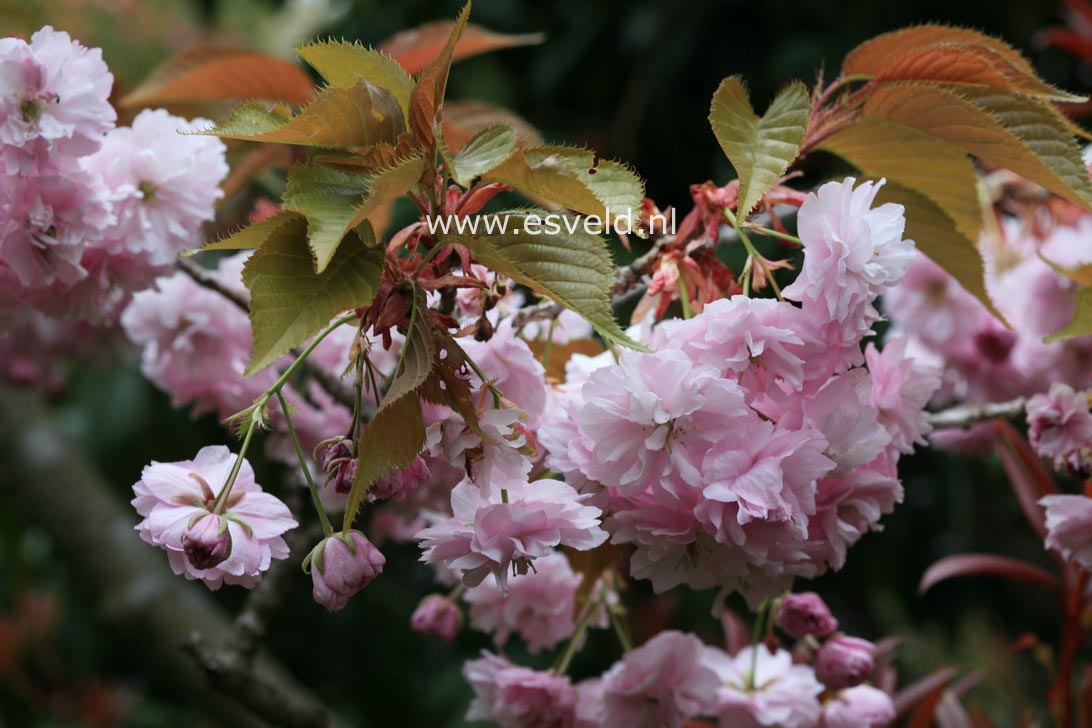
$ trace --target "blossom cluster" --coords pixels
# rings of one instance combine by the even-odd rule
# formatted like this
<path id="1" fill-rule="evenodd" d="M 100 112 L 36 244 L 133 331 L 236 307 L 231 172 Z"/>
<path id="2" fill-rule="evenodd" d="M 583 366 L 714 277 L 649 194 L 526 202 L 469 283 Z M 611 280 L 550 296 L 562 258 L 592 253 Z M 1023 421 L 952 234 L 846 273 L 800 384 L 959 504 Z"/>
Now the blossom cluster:
<path id="1" fill-rule="evenodd" d="M 600 676 L 574 683 L 564 674 L 532 670 L 488 652 L 464 665 L 464 675 L 476 694 L 466 718 L 491 720 L 503 728 L 524 728 L 535 724 L 574 728 L 647 726 L 661 728 L 678 728 L 694 718 L 712 717 L 724 728 L 867 728 L 888 724 L 896 715 L 891 696 L 868 683 L 874 669 L 875 646 L 864 640 L 835 633 L 816 648 L 804 647 L 803 652 L 757 644 L 730 652 L 701 642 L 697 637 L 672 630 L 659 633 L 640 647 L 629 651 Z M 802 596 L 826 608 L 815 595 L 788 595 L 778 617 L 802 609 L 791 601 Z M 831 632 L 801 634 L 812 641 Z"/>
<path id="2" fill-rule="evenodd" d="M 681 585 L 741 592 L 754 604 L 789 587 L 795 576 L 809 578 L 842 565 L 848 548 L 902 498 L 896 468 L 900 454 L 910 452 L 928 430 L 923 408 L 939 383 L 936 373 L 908 355 L 904 341 L 891 341 L 881 350 L 861 344 L 879 318 L 874 299 L 902 277 L 913 259 L 913 242 L 903 239 L 903 208 L 893 205 L 871 206 L 878 187 L 850 180 L 825 185 L 805 200 L 798 217 L 805 262 L 796 282 L 785 290 L 785 301 L 738 296 L 709 303 L 694 319 L 663 322 L 647 339 L 654 353 L 623 352 L 616 363 L 609 355 L 574 363 L 538 434 L 549 467 L 577 485 L 609 514 L 604 524 L 614 542 L 634 544 L 630 573 L 662 591 Z"/>
<path id="3" fill-rule="evenodd" d="M 219 185 L 228 172 L 223 142 L 214 138 L 179 134 L 206 125 L 202 120 L 188 121 L 159 110 L 142 110 L 128 127 L 115 127 L 117 115 L 109 100 L 114 81 L 98 49 L 88 49 L 63 32 L 46 26 L 28 40 L 0 37 L 0 319 L 7 329 L 24 329 L 21 344 L 42 354 L 34 378 L 43 382 L 50 377 L 49 363 L 56 360 L 47 328 L 35 323 L 44 314 L 62 320 L 51 328 L 63 328 L 69 339 L 81 340 L 89 326 L 113 323 L 133 292 L 147 287 L 170 268 L 178 251 L 198 244 L 201 225 L 213 217 L 213 205 L 222 195 Z M 23 379 L 28 373 L 6 366 L 5 374 Z M 0 335 L 0 346 L 13 345 L 11 332 Z"/>

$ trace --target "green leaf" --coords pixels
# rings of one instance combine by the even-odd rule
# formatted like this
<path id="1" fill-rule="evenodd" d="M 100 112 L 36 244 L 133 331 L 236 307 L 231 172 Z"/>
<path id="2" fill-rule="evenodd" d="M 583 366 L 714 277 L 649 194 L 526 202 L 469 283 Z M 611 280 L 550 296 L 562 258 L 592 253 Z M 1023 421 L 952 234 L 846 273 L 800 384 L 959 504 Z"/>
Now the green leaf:
<path id="1" fill-rule="evenodd" d="M 416 395 L 401 397 L 379 410 L 363 429 L 358 444 L 358 460 L 357 473 L 347 501 L 343 529 L 350 528 L 358 513 L 370 487 L 383 475 L 393 470 L 411 464 L 425 445 L 425 431 L 421 403 Z"/>
<path id="2" fill-rule="evenodd" d="M 445 155 L 445 162 L 452 177 L 456 183 L 465 188 L 469 187 L 473 179 L 493 170 L 511 157 L 516 150 L 516 131 L 511 125 L 499 124 L 481 130 L 474 134 L 454 157 L 449 160 Z"/>
<path id="3" fill-rule="evenodd" d="M 444 241 L 466 246 L 480 263 L 577 312 L 589 321 L 606 340 L 639 349 L 644 348 L 629 339 L 616 322 L 611 305 L 611 291 L 614 281 L 614 265 L 604 239 L 585 232 L 581 218 L 539 211 L 510 211 L 498 213 L 493 221 L 482 220 L 479 230 L 506 230 L 503 234 L 452 237 Z M 555 232 L 545 225 L 538 226 L 538 234 L 529 229 L 528 220 L 534 226 L 536 216 L 541 222 L 547 214 L 563 228 Z"/>
<path id="4" fill-rule="evenodd" d="M 390 92 L 398 102 L 406 119 L 409 114 L 409 101 L 414 85 L 412 77 L 393 59 L 383 52 L 354 43 L 330 39 L 297 47 L 296 52 L 321 75 L 329 85 L 341 87 L 353 87 L 361 80 L 365 80 Z"/>
<path id="5" fill-rule="evenodd" d="M 312 103 L 290 118 L 276 111 L 269 111 L 259 104 L 246 104 L 234 110 L 223 123 L 201 133 L 232 139 L 322 147 L 364 147 L 383 142 L 395 143 L 405 124 L 400 106 L 391 92 L 363 80 L 354 87 L 330 87 L 322 91 Z"/>
<path id="6" fill-rule="evenodd" d="M 1075 313 L 1069 324 L 1062 329 L 1050 335 L 1044 339 L 1044 343 L 1052 343 L 1060 340 L 1092 334 L 1092 287 L 1086 286 L 1078 289 L 1075 302 L 1076 306 Z"/>
<path id="7" fill-rule="evenodd" d="M 503 182 L 536 200 L 543 200 L 588 215 L 594 215 L 614 226 L 621 222 L 635 233 L 644 197 L 644 184 L 637 175 L 623 164 L 607 160 L 600 160 L 592 151 L 559 146 L 543 146 L 517 151 L 505 162 L 481 177 L 484 182 Z"/>
<path id="8" fill-rule="evenodd" d="M 783 88 L 773 100 L 764 116 L 757 118 L 741 76 L 732 76 L 723 81 L 713 96 L 709 118 L 715 136 L 737 172 L 740 183 L 737 219 L 742 223 L 762 197 L 785 173 L 797 156 L 806 135 L 811 106 L 811 98 L 805 86 L 797 81 Z"/>
<path id="9" fill-rule="evenodd" d="M 356 208 L 366 191 L 366 186 L 361 176 L 348 174 L 319 164 L 293 166 L 288 175 L 283 198 L 284 208 L 303 215 L 307 218 L 307 237 L 314 260 L 315 273 L 322 273 L 330 262 L 343 238 L 351 228 L 350 224 Z"/>
<path id="10" fill-rule="evenodd" d="M 409 126 L 419 144 L 430 157 L 435 145 L 434 128 L 439 122 L 455 47 L 467 24 L 471 3 L 467 2 L 452 26 L 447 41 L 437 57 L 421 72 L 410 98 Z"/>
<path id="11" fill-rule="evenodd" d="M 355 228 L 370 218 L 380 206 L 390 203 L 408 192 L 418 181 L 424 168 L 423 157 L 413 155 L 388 168 L 366 176 L 345 172 L 321 164 L 301 165 L 293 168 L 289 174 L 284 195 L 284 207 L 307 217 L 308 223 L 308 239 L 315 261 L 315 272 L 323 272 L 343 239 Z"/>
<path id="12" fill-rule="evenodd" d="M 303 218 L 297 218 L 278 228 L 246 263 L 243 272 L 243 281 L 251 293 L 250 317 L 253 333 L 252 356 L 245 374 L 250 375 L 262 369 L 322 329 L 341 311 L 368 305 L 374 296 L 382 272 L 384 250 L 367 246 L 354 234 L 340 247 L 322 274 L 314 274 L 311 254 L 306 235 L 306 223 Z M 371 229 L 364 225 L 361 229 L 365 237 L 371 237 Z"/>
<path id="13" fill-rule="evenodd" d="M 819 147 L 840 157 L 871 177 L 884 177 L 927 197 L 952 219 L 960 233 L 969 240 L 977 242 L 982 226 L 982 211 L 977 192 L 978 179 L 973 162 L 957 147 L 909 126 L 882 119 L 866 118 L 828 137 Z"/>
<path id="14" fill-rule="evenodd" d="M 271 234 L 281 226 L 299 218 L 296 213 L 288 211 L 281 211 L 275 215 L 259 222 L 251 224 L 215 241 L 210 242 L 200 248 L 184 251 L 181 255 L 185 257 L 202 252 L 222 250 L 243 250 L 259 248 Z"/>
<path id="15" fill-rule="evenodd" d="M 380 170 L 365 177 L 367 191 L 364 198 L 355 210 L 348 226 L 355 227 L 371 217 L 380 207 L 390 204 L 413 189 L 429 165 L 418 152 L 394 163 L 392 166 Z"/>
<path id="16" fill-rule="evenodd" d="M 983 89 L 963 91 L 932 85 L 898 83 L 882 85 L 867 98 L 863 108 L 864 115 L 879 117 L 913 127 L 952 144 L 992 165 L 1008 169 L 1087 209 L 1092 199 L 1092 186 L 1076 140 L 1063 124 L 1055 120 L 1042 102 L 1031 97 L 987 91 Z"/>
<path id="17" fill-rule="evenodd" d="M 367 493 L 376 480 L 392 470 L 409 465 L 420 452 L 425 442 L 425 434 L 418 390 L 422 388 L 432 375 L 438 358 L 424 296 L 418 290 L 414 295 L 410 323 L 392 382 L 375 414 L 362 431 L 358 447 L 358 464 L 356 476 L 347 501 L 344 524 L 348 529 L 355 519 Z"/>
<path id="18" fill-rule="evenodd" d="M 1067 338 L 1078 336 L 1087 336 L 1092 333 L 1092 286 L 1083 286 L 1077 289 L 1077 310 L 1073 313 L 1073 317 L 1066 326 L 1043 339 L 1043 344 L 1051 344 L 1062 341 Z"/>
<path id="19" fill-rule="evenodd" d="M 986 290 L 982 259 L 976 243 L 959 232 L 953 219 L 925 195 L 889 180 L 880 190 L 876 198 L 876 205 L 891 202 L 905 206 L 906 237 L 915 241 L 916 247 L 956 279 L 966 290 L 974 295 L 1002 320 Z"/>

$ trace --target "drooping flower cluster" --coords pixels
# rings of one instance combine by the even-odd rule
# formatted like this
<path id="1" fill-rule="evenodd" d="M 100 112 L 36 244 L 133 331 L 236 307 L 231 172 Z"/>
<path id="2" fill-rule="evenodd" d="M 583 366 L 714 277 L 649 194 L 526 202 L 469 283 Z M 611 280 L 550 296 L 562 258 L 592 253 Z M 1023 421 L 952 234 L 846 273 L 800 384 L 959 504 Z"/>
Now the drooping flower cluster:
<path id="1" fill-rule="evenodd" d="M 1003 322 L 934 262 L 919 253 L 905 278 L 884 296 L 884 307 L 898 335 L 908 340 L 907 349 L 943 368 L 943 385 L 936 395 L 937 402 L 964 401 L 974 404 L 1003 401 L 1042 393 L 1059 383 L 1080 391 L 1092 386 L 1092 336 L 1079 336 L 1046 343 L 1043 339 L 1063 328 L 1074 317 L 1077 285 L 1060 271 L 1092 263 L 1092 249 L 1087 242 L 1092 232 L 1092 216 L 1081 215 L 1039 237 L 1016 221 L 1005 221 L 999 235 L 985 237 L 980 244 L 986 263 L 986 290 L 996 310 L 1005 318 Z M 940 430 L 932 436 L 938 444 L 973 448 L 983 442 L 986 425 L 966 431 Z"/>
<path id="2" fill-rule="evenodd" d="M 210 589 L 217 590 L 223 583 L 253 588 L 273 560 L 286 558 L 290 551 L 281 535 L 298 525 L 286 506 L 275 497 L 263 492 L 249 463 L 243 459 L 230 492 L 224 497 L 220 497 L 238 456 L 222 446 L 203 447 L 192 460 L 169 463 L 154 462 L 145 468 L 140 479 L 133 487 L 135 497 L 132 503 L 143 520 L 136 528 L 143 540 L 166 551 L 172 571 L 191 580 L 202 580 Z"/>
<path id="3" fill-rule="evenodd" d="M 27 41 L 16 38 L 0 38 L 0 285 L 0 314 L 15 315 L 28 304 L 53 315 L 111 321 L 132 292 L 144 288 L 168 268 L 177 252 L 196 243 L 200 226 L 213 216 L 213 203 L 222 195 L 218 186 L 227 173 L 224 144 L 213 137 L 183 136 L 177 132 L 202 126 L 160 111 L 141 111 L 130 128 L 114 128 L 116 113 L 107 101 L 114 81 L 98 49 L 86 49 L 67 34 L 45 26 Z"/>
<path id="4" fill-rule="evenodd" d="M 693 320 L 664 322 L 649 340 L 656 353 L 622 352 L 616 365 L 604 358 L 590 373 L 573 372 L 538 435 L 548 453 L 546 463 L 592 493 L 602 490 L 613 542 L 635 544 L 630 571 L 661 591 L 680 585 L 742 592 L 753 603 L 788 587 L 795 576 L 810 577 L 843 564 L 846 550 L 902 497 L 895 466 L 901 453 L 910 451 L 928 429 L 922 409 L 940 383 L 934 371 L 912 360 L 901 342 L 861 353 L 861 340 L 880 318 L 873 302 L 911 266 L 913 243 L 902 238 L 903 208 L 892 204 L 871 208 L 877 187 L 848 180 L 825 185 L 805 200 L 798 218 L 805 256 L 802 272 L 785 296 L 801 303 L 738 296 L 710 303 Z"/>

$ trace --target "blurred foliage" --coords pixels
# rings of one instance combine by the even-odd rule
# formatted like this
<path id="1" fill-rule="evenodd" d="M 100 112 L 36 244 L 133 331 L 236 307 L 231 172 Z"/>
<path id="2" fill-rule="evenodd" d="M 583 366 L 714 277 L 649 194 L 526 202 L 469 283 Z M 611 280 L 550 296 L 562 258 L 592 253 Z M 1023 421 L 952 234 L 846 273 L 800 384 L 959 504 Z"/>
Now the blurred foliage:
<path id="1" fill-rule="evenodd" d="M 710 179 L 722 185 L 732 173 L 706 121 L 710 96 L 722 78 L 738 72 L 746 78 L 758 109 L 789 79 L 813 80 L 817 67 L 837 68 L 847 49 L 885 30 L 929 20 L 971 26 L 1002 37 L 1028 52 L 1046 80 L 1074 91 L 1090 86 L 1089 72 L 1058 52 L 1029 53 L 1033 31 L 1059 20 L 1055 4 L 1006 0 L 984 3 L 803 0 L 792 3 L 630 0 L 534 2 L 527 0 L 476 0 L 473 20 L 498 31 L 547 33 L 546 43 L 467 60 L 453 71 L 449 97 L 482 99 L 511 107 L 540 128 L 548 140 L 585 144 L 607 157 L 627 160 L 647 179 L 649 195 L 661 206 L 689 210 L 689 185 Z M 996 461 L 927 451 L 902 460 L 907 500 L 852 552 L 845 569 L 810 584 L 828 600 L 847 632 L 869 638 L 900 635 L 899 664 L 904 683 L 947 663 L 985 671 L 985 679 L 969 695 L 1005 725 L 1015 725 L 1020 709 L 1046 690 L 1048 676 L 1031 651 L 1009 651 L 1018 636 L 1034 631 L 1048 644 L 1058 636 L 1054 608 L 1047 594 L 983 578 L 952 581 L 919 598 L 916 582 L 931 562 L 947 554 L 972 550 L 999 553 L 1047 563 L 1041 543 L 1028 531 Z M 55 554 L 47 534 L 32 520 L 49 516 L 17 512 L 9 493 L 0 496 L 0 727 L 113 725 L 111 715 L 124 715 L 119 725 L 158 728 L 213 726 L 200 705 L 142 681 L 139 647 L 120 642 L 94 623 L 74 579 L 74 567 Z M 460 726 L 470 694 L 458 671 L 463 660 L 489 645 L 484 636 L 465 630 L 453 646 L 415 636 L 408 615 L 432 586 L 414 546 L 387 547 L 387 573 L 343 612 L 330 616 L 311 602 L 307 580 L 300 578 L 271 628 L 272 650 L 353 725 Z M 0 32 L 29 34 L 45 23 L 68 31 L 87 45 L 101 46 L 121 88 L 130 87 L 169 54 L 201 41 L 243 45 L 289 56 L 292 43 L 326 34 L 376 44 L 398 30 L 457 14 L 461 1 L 199 0 L 0 0 Z M 189 458 L 202 444 L 227 442 L 227 433 L 208 417 L 194 421 L 138 376 L 135 358 L 127 354 L 107 369 L 73 368 L 67 390 L 56 397 L 56 416 L 65 430 L 98 464 L 124 500 L 146 461 Z M 627 595 L 638 639 L 671 623 L 717 641 L 721 630 L 709 613 L 712 594 L 681 593 L 653 600 L 645 584 L 636 584 Z M 610 633 L 595 633 L 572 669 L 577 677 L 601 671 L 618 653 Z M 236 608 L 242 595 L 230 588 L 214 595 L 226 608 Z M 546 665 L 550 656 L 530 658 L 513 649 L 513 658 Z M 258 464 L 268 483 L 278 481 L 268 464 Z"/>

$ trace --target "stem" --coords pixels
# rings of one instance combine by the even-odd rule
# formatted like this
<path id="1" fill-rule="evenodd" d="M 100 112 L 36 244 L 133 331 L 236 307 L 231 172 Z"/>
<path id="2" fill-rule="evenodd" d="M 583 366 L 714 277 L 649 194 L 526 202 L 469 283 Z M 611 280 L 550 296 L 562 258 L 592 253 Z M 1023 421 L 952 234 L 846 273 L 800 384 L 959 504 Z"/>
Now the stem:
<path id="1" fill-rule="evenodd" d="M 1071 567 L 1067 582 L 1068 587 L 1063 626 L 1062 643 L 1056 678 L 1051 693 L 1060 719 L 1059 726 L 1072 726 L 1073 701 L 1072 688 L 1074 667 L 1081 642 L 1081 616 L 1083 604 L 1083 596 L 1087 583 L 1087 576 Z"/>
<path id="2" fill-rule="evenodd" d="M 583 616 L 573 636 L 570 640 L 555 670 L 556 673 L 563 675 L 567 672 L 571 662 L 577 651 L 578 647 L 582 642 L 588 629 L 595 610 L 593 604 L 589 608 Z"/>
<path id="3" fill-rule="evenodd" d="M 509 495 L 507 489 L 501 487 L 500 491 L 501 499 L 503 504 L 509 504 Z"/>
<path id="4" fill-rule="evenodd" d="M 771 285 L 775 293 L 778 300 L 783 300 L 780 288 L 767 265 L 765 258 L 759 254 L 743 228 L 738 224 L 736 216 L 728 208 L 724 208 L 724 216 L 735 229 L 739 235 L 742 243 L 747 251 L 760 266 L 765 274 L 767 280 Z"/>
<path id="5" fill-rule="evenodd" d="M 240 469 L 258 423 L 261 419 L 261 413 L 262 407 L 259 407 L 252 412 L 250 421 L 238 454 L 226 481 L 218 495 L 211 512 L 217 515 L 221 514 L 229 496 Z"/>
<path id="6" fill-rule="evenodd" d="M 633 649 L 632 642 L 620 617 L 613 612 L 609 607 L 605 606 L 608 610 L 609 618 L 613 629 L 624 651 L 628 652 Z"/>
<path id="7" fill-rule="evenodd" d="M 680 291 L 680 298 L 682 309 L 683 318 L 687 320 L 692 318 L 692 312 L 690 307 L 689 292 L 683 275 L 680 271 L 678 278 L 678 282 Z"/>
<path id="8" fill-rule="evenodd" d="M 495 385 L 488 383 L 487 378 L 484 373 L 473 359 L 466 353 L 466 360 L 484 386 L 488 387 L 493 397 L 494 403 L 494 408 L 501 408 L 501 403 L 502 395 Z"/>
<path id="9" fill-rule="evenodd" d="M 282 392 L 278 390 L 276 394 L 281 406 L 285 424 L 291 438 L 311 495 L 312 501 L 322 525 L 324 536 L 329 536 L 334 532 L 326 512 L 321 502 L 320 496 L 311 474 L 295 429 L 292 424 L 289 412 L 289 405 Z"/>
<path id="10" fill-rule="evenodd" d="M 770 603 L 769 598 L 763 600 L 756 613 L 756 617 L 752 635 L 752 650 L 750 671 L 747 681 L 749 690 L 754 690 L 757 670 L 757 659 L 759 644 L 763 641 L 762 636 L 765 629 L 765 621 L 768 614 Z"/>
<path id="11" fill-rule="evenodd" d="M 777 231 L 771 228 L 757 225 L 748 225 L 747 228 L 764 235 L 780 239 L 794 244 L 798 246 L 803 246 L 802 242 L 799 237 Z"/>
<path id="12" fill-rule="evenodd" d="M 353 320 L 358 317 L 353 313 L 341 317 L 322 330 L 287 368 L 270 388 L 259 400 L 262 406 L 270 400 L 274 394 L 278 393 L 318 345 L 323 340 L 334 330 L 344 324 Z"/>
<path id="13" fill-rule="evenodd" d="M 558 322 L 557 318 L 552 319 L 548 330 L 548 335 L 543 347 L 543 354 L 542 363 L 544 369 L 548 369 L 548 365 L 551 353 L 552 353 L 553 337 Z"/>

